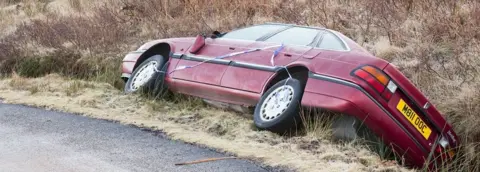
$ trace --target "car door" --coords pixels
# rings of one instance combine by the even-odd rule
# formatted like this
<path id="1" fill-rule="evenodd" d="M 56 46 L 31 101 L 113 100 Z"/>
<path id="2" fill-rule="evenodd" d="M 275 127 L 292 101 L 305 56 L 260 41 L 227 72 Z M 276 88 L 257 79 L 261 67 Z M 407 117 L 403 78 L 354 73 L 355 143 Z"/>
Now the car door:
<path id="1" fill-rule="evenodd" d="M 172 89 L 178 92 L 201 97 L 219 101 L 225 101 L 237 103 L 248 104 L 252 102 L 251 95 L 241 94 L 237 94 L 240 92 L 232 92 L 230 88 L 220 87 L 221 79 L 231 63 L 231 57 L 220 59 L 214 59 L 215 57 L 222 56 L 232 53 L 245 51 L 251 44 L 255 43 L 255 40 L 259 39 L 272 32 L 287 27 L 282 25 L 256 25 L 232 31 L 218 38 L 213 39 L 209 38 L 205 40 L 205 44 L 199 51 L 194 54 L 184 54 L 176 65 L 176 70 L 185 66 L 191 67 L 176 71 L 171 75 L 174 81 Z M 201 62 L 206 60 L 210 60 L 209 62 L 200 64 Z"/>
<path id="2" fill-rule="evenodd" d="M 227 69 L 230 62 L 230 59 L 214 59 L 216 57 L 231 53 L 235 51 L 241 51 L 245 49 L 248 45 L 253 43 L 248 41 L 238 41 L 215 39 L 207 38 L 205 41 L 205 45 L 197 53 L 193 54 L 184 54 L 177 64 L 177 68 L 181 68 L 183 66 L 188 66 L 192 68 L 189 68 L 175 71 L 172 75 L 173 78 L 183 80 L 200 83 L 211 85 L 220 85 L 221 79 L 224 73 Z M 201 63 L 206 60 L 208 62 Z"/>
<path id="3" fill-rule="evenodd" d="M 229 32 L 221 37 L 216 39 L 208 38 L 205 40 L 205 44 L 200 51 L 194 54 L 185 54 L 176 66 L 178 68 L 185 66 L 196 66 L 191 68 L 175 71 L 172 76 L 174 79 L 178 79 L 195 82 L 206 84 L 219 86 L 224 73 L 227 69 L 231 59 L 230 58 L 218 59 L 213 58 L 235 52 L 244 51 L 256 40 L 274 31 L 286 27 L 281 25 L 256 25 L 249 27 L 243 28 Z M 198 65 L 198 64 L 209 59 L 211 61 Z"/>
<path id="4" fill-rule="evenodd" d="M 285 66 L 301 57 L 311 58 L 317 55 L 319 51 L 315 50 L 310 45 L 314 43 L 317 38 L 321 35 L 322 30 L 302 27 L 291 27 L 263 40 L 250 45 L 249 48 L 262 48 L 284 44 L 284 48 L 280 52 L 273 60 L 274 64 L 273 66 L 271 63 L 272 56 L 279 47 L 276 47 L 237 56 L 231 58 L 232 64 L 226 71 L 222 79 L 221 84 L 222 86 L 256 93 L 261 93 L 264 86 L 271 76 L 281 69 L 281 66 Z"/>

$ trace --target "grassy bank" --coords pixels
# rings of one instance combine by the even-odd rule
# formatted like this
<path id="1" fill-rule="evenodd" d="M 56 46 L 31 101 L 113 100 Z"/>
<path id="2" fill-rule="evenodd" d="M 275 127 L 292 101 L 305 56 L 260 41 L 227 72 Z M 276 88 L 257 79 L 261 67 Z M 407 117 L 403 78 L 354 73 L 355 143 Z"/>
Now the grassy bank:
<path id="1" fill-rule="evenodd" d="M 135 49 L 143 43 L 153 39 L 184 36 L 194 36 L 199 33 L 209 33 L 215 30 L 224 31 L 252 24 L 267 22 L 281 22 L 315 26 L 322 26 L 340 31 L 350 37 L 376 55 L 393 63 L 431 100 L 454 126 L 464 144 L 461 157 L 456 167 L 445 167 L 445 171 L 472 171 L 479 170 L 480 162 L 479 148 L 480 138 L 480 91 L 479 86 L 480 58 L 480 3 L 473 0 L 376 1 L 372 0 L 236 0 L 229 1 L 217 0 L 166 0 L 162 1 L 146 0 L 139 2 L 128 0 L 101 0 L 97 1 L 71 0 L 36 1 L 31 0 L 2 0 L 0 4 L 0 70 L 1 76 L 8 76 L 14 73 L 22 77 L 37 78 L 54 72 L 66 78 L 102 82 L 121 90 L 124 85 L 119 78 L 119 65 L 124 54 Z M 29 93 L 42 92 L 42 86 L 26 88 Z M 207 108 L 203 106 L 195 107 L 185 102 L 184 108 Z M 316 134 L 322 141 L 327 139 Z M 68 95 L 76 95 L 74 90 Z"/>

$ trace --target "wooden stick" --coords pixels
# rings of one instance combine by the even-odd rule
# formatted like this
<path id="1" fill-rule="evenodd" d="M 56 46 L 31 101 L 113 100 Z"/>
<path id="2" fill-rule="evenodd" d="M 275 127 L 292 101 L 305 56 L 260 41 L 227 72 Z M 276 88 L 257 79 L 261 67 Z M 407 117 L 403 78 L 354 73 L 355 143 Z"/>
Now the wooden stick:
<path id="1" fill-rule="evenodd" d="M 187 162 L 179 163 L 174 164 L 176 165 L 187 165 L 201 163 L 213 161 L 223 160 L 230 159 L 235 159 L 238 157 L 223 157 L 219 158 L 210 158 L 199 160 Z"/>

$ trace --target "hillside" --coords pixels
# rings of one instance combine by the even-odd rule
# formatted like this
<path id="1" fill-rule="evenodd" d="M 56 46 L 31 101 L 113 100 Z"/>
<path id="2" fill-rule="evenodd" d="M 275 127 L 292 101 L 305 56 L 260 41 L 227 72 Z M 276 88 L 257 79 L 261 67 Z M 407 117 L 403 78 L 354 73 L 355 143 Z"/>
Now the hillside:
<path id="1" fill-rule="evenodd" d="M 261 161 L 272 166 L 284 166 L 302 171 L 315 171 L 319 167 L 328 167 L 332 170 L 372 171 L 388 169 L 402 171 L 407 169 L 389 161 L 382 161 L 381 153 L 367 150 L 363 145 L 333 142 L 322 123 L 303 134 L 294 136 L 278 136 L 271 133 L 254 131 L 248 116 L 205 106 L 200 100 L 187 97 L 174 98 L 177 103 L 172 103 L 168 100 L 154 100 L 136 95 L 125 95 L 121 93 L 123 82 L 119 77 L 119 65 L 124 55 L 149 40 L 183 36 L 194 36 L 200 33 L 210 33 L 214 30 L 224 31 L 248 25 L 267 22 L 280 22 L 325 27 L 342 32 L 376 55 L 393 63 L 418 87 L 445 116 L 462 138 L 464 146 L 457 164 L 444 167 L 445 171 L 478 171 L 480 167 L 480 31 L 480 2 L 473 0 L 412 0 L 396 1 L 352 0 L 172 0 L 146 0 L 139 2 L 131 0 L 99 0 L 95 1 L 81 0 L 0 0 L 0 74 L 3 78 L 0 83 L 0 96 L 10 102 L 40 106 L 84 114 L 98 118 L 113 119 L 127 123 L 140 124 L 165 131 L 172 137 L 209 146 Z M 59 104 L 55 102 L 69 102 L 66 104 Z M 290 157 L 285 160 L 277 157 Z M 194 129 L 186 126 L 196 125 Z"/>

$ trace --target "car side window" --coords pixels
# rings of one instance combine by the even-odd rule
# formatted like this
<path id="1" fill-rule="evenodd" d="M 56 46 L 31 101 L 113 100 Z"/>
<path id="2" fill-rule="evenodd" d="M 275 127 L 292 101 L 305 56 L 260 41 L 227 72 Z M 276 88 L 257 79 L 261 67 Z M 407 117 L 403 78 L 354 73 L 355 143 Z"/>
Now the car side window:
<path id="1" fill-rule="evenodd" d="M 342 40 L 332 33 L 330 32 L 325 32 L 321 41 L 320 44 L 317 45 L 318 48 L 330 50 L 344 51 L 348 49 L 347 48 L 345 44 L 344 44 Z"/>
<path id="2" fill-rule="evenodd" d="M 277 25 L 255 25 L 257 26 L 253 26 L 232 31 L 227 33 L 220 38 L 236 39 L 249 40 L 250 40 L 254 41 L 269 33 L 283 28 L 287 26 Z"/>
<path id="3" fill-rule="evenodd" d="M 319 32 L 319 30 L 315 29 L 299 27 L 293 27 L 289 29 L 288 29 L 276 34 L 269 38 L 264 41 L 267 42 L 274 42 L 287 44 L 296 45 L 300 45 L 305 46 L 310 44 L 314 40 L 316 36 Z"/>

